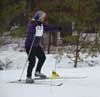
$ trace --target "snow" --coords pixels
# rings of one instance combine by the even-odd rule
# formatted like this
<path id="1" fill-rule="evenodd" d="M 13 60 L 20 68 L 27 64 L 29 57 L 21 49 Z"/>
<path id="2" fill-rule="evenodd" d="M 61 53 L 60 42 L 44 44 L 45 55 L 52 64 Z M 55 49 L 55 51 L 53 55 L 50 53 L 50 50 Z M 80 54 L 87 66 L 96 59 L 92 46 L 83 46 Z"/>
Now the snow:
<path id="1" fill-rule="evenodd" d="M 5 51 L 0 51 L 0 59 L 4 64 L 8 62 L 5 61 L 8 59 L 13 62 L 4 70 L 1 70 L 0 73 L 0 97 L 100 97 L 100 56 L 98 53 L 98 57 L 94 58 L 90 57 L 86 58 L 83 59 L 89 62 L 94 61 L 94 64 L 99 64 L 92 67 L 90 67 L 85 63 L 80 62 L 78 65 L 78 68 L 73 68 L 74 65 L 72 61 L 65 55 L 62 56 L 61 61 L 57 64 L 56 68 L 56 72 L 61 76 L 65 76 L 68 77 L 67 79 L 53 80 L 48 81 L 48 83 L 52 83 L 63 82 L 63 85 L 58 87 L 56 86 L 45 85 L 27 84 L 9 83 L 9 82 L 14 80 L 18 80 L 22 71 L 25 61 L 27 58 L 27 56 L 25 52 L 21 52 L 15 51 L 10 48 L 9 50 L 9 48 Z M 47 76 L 51 76 L 52 72 L 55 68 L 55 55 L 51 54 L 50 55 L 46 55 L 47 57 L 47 59 L 43 67 L 42 72 L 46 74 Z M 25 69 L 22 80 L 26 78 L 26 69 Z M 85 78 L 74 78 L 76 77 L 87 77 Z M 34 77 L 34 70 L 33 72 L 33 79 Z M 84 56 L 85 55 L 81 56 L 84 57 Z"/>
<path id="2" fill-rule="evenodd" d="M 58 80 L 56 81 L 63 82 L 63 85 L 59 87 L 53 86 L 41 85 L 27 84 L 23 84 L 7 83 L 10 81 L 19 79 L 19 76 L 21 71 L 19 70 L 14 70 L 0 71 L 0 92 L 1 97 L 32 97 L 100 97 L 100 75 L 99 77 L 100 71 L 100 67 L 91 67 L 87 68 L 70 69 L 58 69 L 57 71 L 60 75 L 61 76 L 73 77 L 78 76 L 88 76 L 87 78 L 79 79 L 73 79 L 75 78 L 70 79 L 70 78 L 62 80 Z M 48 71 L 48 70 L 50 71 L 51 69 L 47 67 L 45 71 L 44 69 L 45 73 L 47 73 L 49 76 Z M 51 80 L 53 84 L 54 81 Z M 24 76 L 25 78 L 25 73 Z"/>

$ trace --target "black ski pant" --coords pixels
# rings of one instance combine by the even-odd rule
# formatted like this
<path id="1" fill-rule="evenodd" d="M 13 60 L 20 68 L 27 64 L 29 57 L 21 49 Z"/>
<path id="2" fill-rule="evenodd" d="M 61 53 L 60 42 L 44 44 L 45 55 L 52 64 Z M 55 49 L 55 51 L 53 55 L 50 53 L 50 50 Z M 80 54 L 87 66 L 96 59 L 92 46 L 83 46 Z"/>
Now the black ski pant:
<path id="1" fill-rule="evenodd" d="M 25 47 L 27 53 L 29 57 L 28 56 L 29 65 L 28 63 L 27 73 L 27 77 L 32 77 L 32 72 L 36 62 L 36 58 L 37 56 L 38 60 L 37 66 L 35 72 L 41 72 L 41 69 L 46 59 L 45 53 L 44 53 L 43 49 L 39 46 L 37 47 L 33 47 L 29 56 L 30 47 Z"/>

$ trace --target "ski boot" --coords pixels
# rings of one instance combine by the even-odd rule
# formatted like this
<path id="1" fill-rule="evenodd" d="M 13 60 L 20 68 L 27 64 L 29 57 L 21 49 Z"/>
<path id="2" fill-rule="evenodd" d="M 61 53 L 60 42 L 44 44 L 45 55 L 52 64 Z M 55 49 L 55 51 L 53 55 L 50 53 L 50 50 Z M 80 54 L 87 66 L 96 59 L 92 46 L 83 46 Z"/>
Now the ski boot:
<path id="1" fill-rule="evenodd" d="M 34 83 L 34 79 L 33 79 L 29 77 L 26 78 L 26 83 L 31 83 L 29 84 Z"/>
<path id="2" fill-rule="evenodd" d="M 39 72 L 35 72 L 35 77 L 40 77 L 42 79 L 46 79 L 47 78 L 46 75 L 42 74 L 44 73 Z"/>

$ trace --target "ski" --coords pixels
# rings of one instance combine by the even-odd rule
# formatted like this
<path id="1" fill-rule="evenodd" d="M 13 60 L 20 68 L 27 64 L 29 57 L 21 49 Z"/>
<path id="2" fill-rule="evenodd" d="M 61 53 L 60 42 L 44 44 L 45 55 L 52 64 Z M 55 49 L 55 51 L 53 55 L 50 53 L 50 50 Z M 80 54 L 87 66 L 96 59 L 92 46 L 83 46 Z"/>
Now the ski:
<path id="1" fill-rule="evenodd" d="M 52 82 L 48 81 L 50 82 L 46 81 L 36 81 L 33 83 L 26 83 L 25 80 L 17 81 L 19 80 L 15 81 L 11 81 L 8 83 L 13 83 L 18 84 L 16 83 L 21 84 L 30 84 L 39 85 L 43 85 L 56 86 L 60 86 L 64 84 L 61 82 L 55 82 L 57 83 Z"/>
<path id="2" fill-rule="evenodd" d="M 66 79 L 84 79 L 89 77 L 87 76 L 67 76 L 65 77 L 52 78 L 50 77 L 44 78 L 34 78 L 34 80 L 58 80 L 63 79 L 61 80 Z"/>
<path id="3" fill-rule="evenodd" d="M 63 82 L 56 82 L 59 80 L 64 80 L 71 79 L 75 80 L 88 78 L 88 76 L 68 76 L 64 77 L 60 77 L 53 79 L 55 78 L 48 77 L 44 79 L 45 78 L 34 78 L 34 80 L 35 82 L 31 84 L 38 85 L 43 85 L 56 86 L 62 86 L 63 84 Z M 25 84 L 29 84 L 24 81 L 26 80 L 20 80 L 22 81 L 16 80 L 15 81 L 11 81 L 8 83 L 14 83 Z"/>
<path id="4" fill-rule="evenodd" d="M 87 76 L 67 76 L 65 77 L 52 78 L 50 77 L 44 78 L 38 78 L 38 77 L 33 79 L 36 81 L 39 81 L 37 80 L 42 81 L 51 81 L 58 80 L 62 80 L 66 79 L 64 80 L 71 79 L 84 79 L 89 77 Z M 10 81 L 10 83 L 14 83 L 26 81 L 24 80 L 20 80 L 22 81 L 16 80 L 14 81 Z"/>

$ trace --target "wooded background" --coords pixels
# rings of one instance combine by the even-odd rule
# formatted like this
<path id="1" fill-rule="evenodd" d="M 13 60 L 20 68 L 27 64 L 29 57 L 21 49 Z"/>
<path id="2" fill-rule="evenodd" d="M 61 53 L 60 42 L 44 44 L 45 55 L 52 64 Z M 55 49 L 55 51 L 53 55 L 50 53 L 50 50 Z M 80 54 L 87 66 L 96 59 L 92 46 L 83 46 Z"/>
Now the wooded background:
<path id="1" fill-rule="evenodd" d="M 75 68 L 76 66 L 79 58 L 79 54 L 80 50 L 87 51 L 92 51 L 93 53 L 99 51 L 100 51 L 100 0 L 1 0 L 0 3 L 0 36 L 9 35 L 13 37 L 19 37 L 17 38 L 24 37 L 25 39 L 27 30 L 27 25 L 29 20 L 34 14 L 37 10 L 42 10 L 46 12 L 47 13 L 47 17 L 46 21 L 47 23 L 59 26 L 61 26 L 62 30 L 60 32 L 61 39 L 64 45 L 72 45 L 71 48 L 70 50 L 74 52 L 75 52 Z M 57 46 L 57 42 L 59 38 L 57 33 L 52 33 L 47 34 L 46 38 L 43 40 L 48 39 L 47 48 L 48 46 L 48 53 L 50 53 L 50 46 L 52 45 Z M 74 45 L 75 48 L 72 47 Z M 92 40 L 92 41 L 89 40 L 93 39 Z M 91 36 L 92 34 L 92 38 Z"/>

